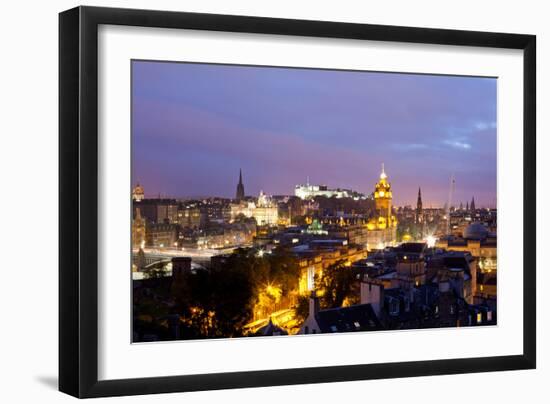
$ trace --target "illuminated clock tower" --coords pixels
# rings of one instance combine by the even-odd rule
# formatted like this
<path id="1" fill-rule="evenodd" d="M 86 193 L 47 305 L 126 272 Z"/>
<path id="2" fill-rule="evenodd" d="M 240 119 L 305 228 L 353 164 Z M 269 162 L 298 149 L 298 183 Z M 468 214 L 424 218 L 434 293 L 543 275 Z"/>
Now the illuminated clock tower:
<path id="1" fill-rule="evenodd" d="M 391 184 L 387 180 L 387 176 L 384 169 L 384 164 L 382 164 L 382 170 L 379 181 L 375 186 L 374 198 L 375 200 L 375 207 L 377 211 L 379 218 L 384 218 L 387 224 L 389 224 L 391 220 L 392 214 L 392 197 Z"/>
<path id="2" fill-rule="evenodd" d="M 371 216 L 367 224 L 367 247 L 369 250 L 376 249 L 381 249 L 389 245 L 395 245 L 396 239 L 397 218 L 392 213 L 392 189 L 384 169 L 383 163 L 379 181 L 375 184 L 375 189 L 373 194 L 375 203 L 375 215 Z"/>

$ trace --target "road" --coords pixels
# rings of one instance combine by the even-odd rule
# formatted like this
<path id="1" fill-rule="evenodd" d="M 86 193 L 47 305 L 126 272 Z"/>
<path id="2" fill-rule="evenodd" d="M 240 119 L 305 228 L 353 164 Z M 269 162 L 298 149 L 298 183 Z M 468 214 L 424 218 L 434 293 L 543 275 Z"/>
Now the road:
<path id="1" fill-rule="evenodd" d="M 254 333 L 260 329 L 268 324 L 270 317 L 274 324 L 286 330 L 291 334 L 293 330 L 297 327 L 296 321 L 294 317 L 294 309 L 284 309 L 273 313 L 268 317 L 263 319 L 257 320 L 248 324 L 244 327 L 247 332 Z"/>

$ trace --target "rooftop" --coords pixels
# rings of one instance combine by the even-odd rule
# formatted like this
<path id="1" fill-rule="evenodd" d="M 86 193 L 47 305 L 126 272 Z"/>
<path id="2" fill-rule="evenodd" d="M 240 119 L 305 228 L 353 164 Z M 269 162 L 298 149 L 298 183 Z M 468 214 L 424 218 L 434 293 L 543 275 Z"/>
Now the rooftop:
<path id="1" fill-rule="evenodd" d="M 315 317 L 322 333 L 348 332 L 357 331 L 369 331 L 382 329 L 382 325 L 376 316 L 370 304 L 362 304 L 346 307 L 323 310 L 319 311 Z"/>

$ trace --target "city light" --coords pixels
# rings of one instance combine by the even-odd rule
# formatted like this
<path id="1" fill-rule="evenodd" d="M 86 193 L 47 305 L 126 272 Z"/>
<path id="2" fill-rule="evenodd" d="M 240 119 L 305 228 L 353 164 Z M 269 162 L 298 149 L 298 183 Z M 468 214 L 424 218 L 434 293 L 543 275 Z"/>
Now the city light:
<path id="1" fill-rule="evenodd" d="M 497 295 L 496 209 L 477 208 L 472 194 L 477 192 L 477 180 L 461 175 L 455 191 L 455 178 L 453 173 L 449 197 L 442 200 L 446 190 L 438 181 L 457 163 L 447 158 L 415 167 L 415 160 L 426 160 L 430 149 L 422 144 L 422 156 L 406 145 L 407 158 L 383 144 L 390 164 L 387 174 L 383 163 L 380 172 L 364 159 L 358 163 L 325 147 L 312 149 L 302 165 L 294 165 L 280 146 L 261 148 L 261 159 L 251 159 L 244 149 L 257 146 L 244 140 L 226 156 L 216 147 L 216 153 L 197 149 L 213 142 L 195 144 L 186 138 L 181 148 L 189 143 L 201 158 L 185 159 L 186 167 L 154 182 L 155 170 L 142 174 L 152 189 L 166 186 L 174 191 L 147 199 L 142 185 L 136 185 L 133 194 L 132 257 L 134 341 L 286 335 L 362 331 L 496 324 Z M 373 134 L 373 149 L 363 150 L 375 158 L 380 144 L 392 139 Z M 215 135 L 219 145 L 232 146 L 230 136 Z M 155 158 L 163 140 L 160 136 L 151 139 Z M 299 180 L 308 170 L 315 176 L 315 183 Z M 468 164 L 463 149 L 457 157 L 459 164 Z M 287 145 L 290 156 L 301 143 Z M 165 158 L 172 165 L 179 157 Z M 404 132 L 405 144 L 411 140 Z M 348 147 L 358 147 L 354 140 Z"/>
<path id="2" fill-rule="evenodd" d="M 254 303 L 249 313 L 240 309 L 250 303 L 245 300 L 231 308 L 232 315 L 240 319 L 240 323 L 224 324 L 239 335 L 283 335 L 304 333 L 308 310 L 322 310 L 336 304 L 330 310 L 345 310 L 351 306 L 361 306 L 366 292 L 359 284 L 366 279 L 374 285 L 393 279 L 401 279 L 421 292 L 432 293 L 421 271 L 429 260 L 441 272 L 446 271 L 445 257 L 455 259 L 472 253 L 480 255 L 478 268 L 483 277 L 481 283 L 478 275 L 477 290 L 468 285 L 462 298 L 469 304 L 474 304 L 476 296 L 496 300 L 493 284 L 496 279 L 496 241 L 492 240 L 481 249 L 464 252 L 464 244 L 454 244 L 454 238 L 461 238 L 460 232 L 495 237 L 496 224 L 491 230 L 480 228 L 480 221 L 485 227 L 497 218 L 491 212 L 472 223 L 470 209 L 453 213 L 449 227 L 444 218 L 450 215 L 442 208 L 423 208 L 419 193 L 417 207 L 392 207 L 393 192 L 387 176 L 384 171 L 371 199 L 372 205 L 341 207 L 353 199 L 323 209 L 310 201 L 298 202 L 301 209 L 291 207 L 288 197 L 269 197 L 261 191 L 258 199 L 230 200 L 205 199 L 190 208 L 208 210 L 218 202 L 218 211 L 207 224 L 186 222 L 180 224 L 185 207 L 174 202 L 174 219 L 166 218 L 160 223 L 146 227 L 143 220 L 135 219 L 133 234 L 139 237 L 134 245 L 133 279 L 146 282 L 148 277 L 173 276 L 173 265 L 183 266 L 183 260 L 171 262 L 174 257 L 188 257 L 194 262 L 190 273 L 197 274 L 200 267 L 233 265 L 224 257 L 244 252 L 242 260 L 233 270 L 247 276 L 258 273 L 249 286 L 239 285 L 246 292 L 241 296 L 252 296 Z M 211 336 L 220 319 L 210 307 L 223 311 L 226 307 L 200 292 L 197 297 L 205 302 L 189 307 L 192 317 L 183 321 L 200 336 Z M 302 301 L 312 296 L 321 302 L 319 308 L 299 306 L 295 297 Z M 435 327 L 444 324 L 436 304 L 429 315 Z M 494 324 L 492 317 L 479 315 L 462 321 Z M 405 307 L 417 308 L 425 304 L 424 300 L 416 302 L 414 297 Z M 155 260 L 155 272 L 147 273 L 151 260 Z M 448 229 L 453 229 L 453 239 L 446 239 Z M 447 294 L 443 281 L 439 286 L 440 293 Z M 289 221 L 297 223 L 290 228 L 280 220 Z M 144 302 L 141 308 L 148 315 L 149 306 Z M 342 289 L 338 294 L 330 292 L 332 287 Z M 164 202 L 149 202 L 145 198 L 139 205 Z M 366 272 L 363 276 L 355 274 L 355 269 Z M 172 293 L 160 288 L 154 293 Z M 209 275 L 215 277 L 223 273 L 214 271 Z M 340 277 L 351 275 L 354 281 Z M 289 216 L 279 217 L 278 210 Z M 455 305 L 449 308 L 454 316 Z M 271 279 L 266 284 L 259 279 Z M 274 259 L 264 260 L 267 254 Z M 353 330 L 365 327 L 354 325 Z"/>
<path id="3" fill-rule="evenodd" d="M 432 235 L 428 235 L 426 238 L 427 245 L 429 248 L 433 248 L 435 246 L 437 239 L 437 238 Z"/>

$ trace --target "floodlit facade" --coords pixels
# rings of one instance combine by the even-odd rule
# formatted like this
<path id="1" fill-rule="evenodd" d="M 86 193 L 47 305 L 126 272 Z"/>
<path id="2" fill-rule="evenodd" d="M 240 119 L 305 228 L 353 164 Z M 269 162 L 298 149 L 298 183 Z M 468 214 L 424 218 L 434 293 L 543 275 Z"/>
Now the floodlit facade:
<path id="1" fill-rule="evenodd" d="M 243 201 L 231 205 L 231 221 L 234 221 L 239 215 L 243 215 L 248 218 L 255 218 L 257 225 L 264 226 L 276 226 L 278 223 L 278 206 L 271 198 L 262 191 L 261 191 L 256 201 L 249 201 L 247 202 Z"/>
<path id="2" fill-rule="evenodd" d="M 304 200 L 312 199 L 316 197 L 321 196 L 329 198 L 334 197 L 338 198 L 342 198 L 353 197 L 348 190 L 332 189 L 328 189 L 327 185 L 313 185 L 308 183 L 304 184 L 296 185 L 294 194 L 301 199 Z"/>
<path id="3" fill-rule="evenodd" d="M 382 164 L 382 171 L 378 182 L 375 186 L 374 197 L 375 203 L 376 215 L 369 220 L 367 224 L 368 233 L 367 238 L 367 247 L 369 250 L 374 249 L 380 249 L 390 245 L 394 245 L 396 241 L 397 220 L 392 211 L 392 192 L 391 185 L 388 180 Z"/>

